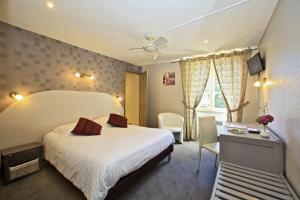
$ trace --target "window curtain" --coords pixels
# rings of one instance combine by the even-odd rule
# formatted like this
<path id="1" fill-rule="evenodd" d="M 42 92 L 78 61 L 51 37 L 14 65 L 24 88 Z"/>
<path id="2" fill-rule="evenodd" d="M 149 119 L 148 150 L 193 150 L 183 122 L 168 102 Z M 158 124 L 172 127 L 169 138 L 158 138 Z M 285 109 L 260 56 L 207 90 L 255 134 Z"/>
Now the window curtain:
<path id="1" fill-rule="evenodd" d="M 184 140 L 194 140 L 198 138 L 196 120 L 196 109 L 201 100 L 204 91 L 208 80 L 211 64 L 211 59 L 207 58 L 202 58 L 204 59 L 186 60 L 180 62 L 181 73 L 183 92 L 184 116 L 185 120 L 184 129 Z"/>
<path id="2" fill-rule="evenodd" d="M 220 86 L 221 92 L 224 99 L 227 111 L 227 121 L 232 122 L 241 122 L 243 114 L 243 108 L 250 102 L 244 102 L 245 98 L 247 79 L 248 73 L 247 64 L 247 60 L 250 58 L 252 50 L 248 49 L 240 52 L 234 52 L 227 54 L 214 55 L 212 59 L 218 82 Z"/>

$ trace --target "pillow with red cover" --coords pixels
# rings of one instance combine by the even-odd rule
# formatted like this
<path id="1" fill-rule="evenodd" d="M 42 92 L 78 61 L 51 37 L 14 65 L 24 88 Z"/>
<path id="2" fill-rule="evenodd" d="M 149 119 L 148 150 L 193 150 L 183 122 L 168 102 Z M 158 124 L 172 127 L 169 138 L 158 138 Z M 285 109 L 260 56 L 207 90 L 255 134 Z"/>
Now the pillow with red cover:
<path id="1" fill-rule="evenodd" d="M 127 118 L 124 117 L 120 115 L 111 113 L 110 115 L 107 123 L 114 126 L 125 128 L 127 128 Z"/>
<path id="2" fill-rule="evenodd" d="M 70 132 L 76 135 L 83 135 L 87 136 L 94 135 L 100 135 L 102 127 L 101 125 L 95 122 L 85 118 L 80 118 L 77 124 L 73 130 Z"/>

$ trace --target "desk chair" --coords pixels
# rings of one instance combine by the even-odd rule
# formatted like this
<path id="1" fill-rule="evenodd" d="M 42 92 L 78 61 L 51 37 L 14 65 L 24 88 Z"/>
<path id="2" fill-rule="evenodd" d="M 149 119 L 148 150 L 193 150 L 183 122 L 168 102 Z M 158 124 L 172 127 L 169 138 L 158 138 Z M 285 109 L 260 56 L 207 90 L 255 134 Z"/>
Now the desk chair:
<path id="1" fill-rule="evenodd" d="M 219 143 L 217 140 L 217 134 L 216 121 L 214 116 L 211 116 L 207 117 L 199 117 L 199 132 L 200 136 L 199 145 L 199 156 L 197 172 L 198 171 L 200 170 L 201 156 L 201 151 L 203 147 L 205 149 L 216 155 L 215 163 L 215 167 L 217 163 L 217 157 L 219 154 L 220 148 Z"/>

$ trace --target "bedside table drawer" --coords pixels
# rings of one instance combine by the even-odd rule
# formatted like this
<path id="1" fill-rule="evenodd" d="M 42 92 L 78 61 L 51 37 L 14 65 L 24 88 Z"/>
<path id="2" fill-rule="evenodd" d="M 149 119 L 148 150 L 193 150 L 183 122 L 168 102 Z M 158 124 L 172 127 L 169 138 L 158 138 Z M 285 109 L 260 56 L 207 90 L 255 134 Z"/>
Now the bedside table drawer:
<path id="1" fill-rule="evenodd" d="M 38 157 L 37 159 L 30 161 L 26 163 L 23 163 L 19 165 L 13 167 L 9 167 L 9 174 L 10 180 L 13 180 L 23 176 L 34 172 L 39 170 L 40 168 L 39 161 Z"/>
<path id="2" fill-rule="evenodd" d="M 6 155 L 5 158 L 6 161 L 9 166 L 15 166 L 23 163 L 26 162 L 36 159 L 41 157 L 41 149 L 39 148 L 35 148 L 37 149 L 32 149 L 25 151 L 20 152 L 12 154 Z"/>
<path id="3" fill-rule="evenodd" d="M 1 166 L 2 171 L 5 185 L 6 184 L 13 180 L 20 178 L 26 175 L 28 175 L 39 170 L 40 168 L 40 162 L 43 158 L 43 148 L 41 144 L 36 142 L 26 144 L 1 150 Z"/>

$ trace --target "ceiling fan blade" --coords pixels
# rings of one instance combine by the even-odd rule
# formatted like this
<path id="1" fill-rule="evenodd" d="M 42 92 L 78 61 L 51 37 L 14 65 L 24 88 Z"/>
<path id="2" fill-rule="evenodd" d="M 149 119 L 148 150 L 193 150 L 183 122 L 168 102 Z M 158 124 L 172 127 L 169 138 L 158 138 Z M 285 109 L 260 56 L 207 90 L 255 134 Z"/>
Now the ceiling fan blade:
<path id="1" fill-rule="evenodd" d="M 162 55 L 163 54 L 159 51 L 151 52 L 143 51 L 144 55 L 149 56 L 147 57 L 151 57 L 155 60 L 159 59 Z"/>
<path id="2" fill-rule="evenodd" d="M 143 51 L 143 54 L 148 57 L 153 57 L 152 54 L 152 53 L 145 51 Z"/>
<path id="3" fill-rule="evenodd" d="M 166 45 L 168 41 L 167 40 L 167 39 L 163 37 L 160 37 L 154 41 L 153 44 L 153 45 L 157 46 L 161 46 Z"/>
<path id="4" fill-rule="evenodd" d="M 160 51 L 157 51 L 153 53 L 153 59 L 156 60 L 160 58 L 161 58 L 162 54 Z"/>
<path id="5" fill-rule="evenodd" d="M 157 45 L 155 46 L 158 47 L 160 49 L 162 49 L 168 47 L 167 43 L 163 43 L 165 44 Z"/>
<path id="6" fill-rule="evenodd" d="M 134 50 L 145 49 L 142 47 L 138 47 L 134 48 L 130 48 L 127 50 Z"/>

